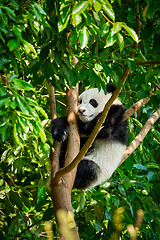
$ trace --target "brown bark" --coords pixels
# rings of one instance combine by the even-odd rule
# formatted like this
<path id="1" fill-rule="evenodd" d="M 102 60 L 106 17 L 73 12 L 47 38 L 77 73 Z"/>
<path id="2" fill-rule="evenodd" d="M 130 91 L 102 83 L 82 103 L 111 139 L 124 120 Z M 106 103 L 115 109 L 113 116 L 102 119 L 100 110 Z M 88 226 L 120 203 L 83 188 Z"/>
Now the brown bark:
<path id="1" fill-rule="evenodd" d="M 160 61 L 148 61 L 144 62 L 136 62 L 136 66 L 150 65 L 160 65 Z"/>
<path id="2" fill-rule="evenodd" d="M 121 121 L 125 121 L 126 120 L 131 116 L 144 105 L 150 101 L 150 97 L 146 97 L 146 98 L 140 100 L 134 104 L 128 109 L 126 110 L 123 116 L 123 120 Z"/>
<path id="3" fill-rule="evenodd" d="M 54 209 L 56 220 L 59 227 L 60 225 L 60 219 L 58 216 L 59 210 L 64 210 L 65 212 L 69 212 L 73 213 L 72 210 L 71 197 L 71 193 L 75 177 L 76 172 L 76 168 L 71 172 L 70 172 L 61 178 L 60 181 L 56 181 L 54 177 L 56 173 L 59 169 L 59 156 L 61 148 L 59 145 L 59 143 L 55 141 L 54 147 L 54 151 L 52 147 L 51 160 L 51 191 Z M 67 95 L 67 112 L 68 120 L 70 127 L 70 131 L 68 139 L 68 144 L 67 148 L 65 161 L 65 165 L 68 165 L 74 158 L 78 153 L 80 144 L 77 124 L 76 119 L 76 110 L 78 95 L 78 86 L 74 89 L 72 89 L 68 90 Z M 79 237 L 78 233 L 74 219 L 73 220 L 73 226 L 74 224 L 73 233 L 73 239 L 79 239 Z M 66 240 L 70 240 L 68 236 L 66 235 L 64 236 L 62 230 L 61 235 L 61 239 Z M 64 219 L 64 223 L 68 220 Z M 58 144 L 58 149 L 57 147 Z"/>

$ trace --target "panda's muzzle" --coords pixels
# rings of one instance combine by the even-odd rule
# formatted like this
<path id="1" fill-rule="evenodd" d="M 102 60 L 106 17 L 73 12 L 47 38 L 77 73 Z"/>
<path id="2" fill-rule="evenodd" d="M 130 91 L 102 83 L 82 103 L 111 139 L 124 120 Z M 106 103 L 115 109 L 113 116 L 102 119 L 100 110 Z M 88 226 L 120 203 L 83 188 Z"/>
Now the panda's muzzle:
<path id="1" fill-rule="evenodd" d="M 86 110 L 85 108 L 79 108 L 78 111 L 80 114 L 85 115 L 84 112 L 85 114 Z"/>

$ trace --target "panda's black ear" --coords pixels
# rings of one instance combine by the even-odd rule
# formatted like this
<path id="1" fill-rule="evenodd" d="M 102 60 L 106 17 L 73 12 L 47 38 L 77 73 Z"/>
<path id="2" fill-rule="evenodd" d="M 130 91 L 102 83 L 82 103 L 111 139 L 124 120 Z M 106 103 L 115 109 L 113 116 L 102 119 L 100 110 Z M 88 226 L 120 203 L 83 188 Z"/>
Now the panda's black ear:
<path id="1" fill-rule="evenodd" d="M 107 88 L 106 86 L 107 90 L 108 93 L 113 93 L 115 91 L 116 87 L 115 85 L 111 84 L 107 84 Z"/>

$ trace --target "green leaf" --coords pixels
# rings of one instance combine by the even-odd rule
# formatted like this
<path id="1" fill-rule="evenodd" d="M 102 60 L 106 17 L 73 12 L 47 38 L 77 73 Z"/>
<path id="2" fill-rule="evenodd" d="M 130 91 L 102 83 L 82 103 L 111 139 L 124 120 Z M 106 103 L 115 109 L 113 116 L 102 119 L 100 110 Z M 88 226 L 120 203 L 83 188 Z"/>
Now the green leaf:
<path id="1" fill-rule="evenodd" d="M 22 89 L 30 91 L 30 90 L 35 91 L 31 84 L 23 80 L 13 79 L 14 84 L 16 85 L 17 89 L 21 89 L 22 91 Z"/>
<path id="2" fill-rule="evenodd" d="M 75 86 L 76 84 L 77 83 L 72 70 L 71 71 L 70 67 L 66 66 L 68 65 L 63 62 L 61 63 L 62 69 L 67 79 L 70 84 Z"/>
<path id="3" fill-rule="evenodd" d="M 113 10 L 111 5 L 108 3 L 102 5 L 104 10 L 107 14 L 112 20 L 113 21 L 115 21 L 115 14 Z"/>
<path id="4" fill-rule="evenodd" d="M 160 166 L 156 163 L 152 162 L 147 164 L 146 163 L 146 167 L 149 169 L 160 169 Z"/>
<path id="5" fill-rule="evenodd" d="M 136 123 L 138 127 L 143 128 L 143 124 L 140 123 L 138 119 L 132 118 L 135 123 Z"/>
<path id="6" fill-rule="evenodd" d="M 45 211 L 43 215 L 43 221 L 47 221 L 52 219 L 53 217 L 54 209 L 53 208 L 49 208 L 46 210 Z"/>
<path id="7" fill-rule="evenodd" d="M 151 171 L 149 171 L 147 175 L 147 177 L 148 181 L 152 181 L 156 179 L 157 174 L 155 172 Z"/>
<path id="8" fill-rule="evenodd" d="M 89 35 L 88 30 L 85 25 L 81 31 L 80 31 L 79 35 L 79 39 L 82 50 L 83 49 L 87 46 L 89 39 Z"/>
<path id="9" fill-rule="evenodd" d="M 10 51 L 14 51 L 18 46 L 18 43 L 16 39 L 11 39 L 8 44 L 9 44 L 9 49 Z"/>
<path id="10" fill-rule="evenodd" d="M 149 96 L 149 93 L 143 90 L 138 90 L 140 91 L 136 92 L 136 97 L 140 99 L 143 98 L 147 98 L 145 97 Z"/>
<path id="11" fill-rule="evenodd" d="M 81 192 L 80 195 L 78 207 L 76 211 L 78 212 L 84 209 L 84 208 L 86 201 L 85 193 L 83 192 Z"/>
<path id="12" fill-rule="evenodd" d="M 5 104 L 9 105 L 7 104 L 10 103 L 10 96 L 4 95 L 6 96 L 1 97 L 0 102 L 0 107 L 4 106 Z"/>
<path id="13" fill-rule="evenodd" d="M 66 28 L 68 24 L 70 16 L 70 5 L 69 5 L 65 7 L 64 7 L 62 11 L 61 12 L 60 16 L 61 14 L 61 16 L 58 22 L 58 26 L 59 32 L 60 32 Z"/>
<path id="14" fill-rule="evenodd" d="M 36 56 L 36 52 L 32 44 L 31 44 L 23 39 L 24 45 L 25 50 L 28 55 L 29 52 L 33 52 Z"/>
<path id="15" fill-rule="evenodd" d="M 24 142 L 20 137 L 19 134 L 18 128 L 18 124 L 17 120 L 14 124 L 13 129 L 13 134 L 15 142 L 20 146 L 23 146 Z"/>
<path id="16" fill-rule="evenodd" d="M 147 170 L 147 168 L 141 164 L 134 164 L 133 167 L 140 170 Z"/>
<path id="17" fill-rule="evenodd" d="M 27 133 L 29 129 L 28 125 L 26 125 L 26 123 L 24 119 L 22 117 L 18 116 L 17 119 L 18 120 L 21 127 L 25 133 Z"/>
<path id="18" fill-rule="evenodd" d="M 34 128 L 37 132 L 37 135 L 39 135 L 43 143 L 44 142 L 46 141 L 46 136 L 42 126 L 40 122 L 38 121 L 34 122 L 32 122 L 32 124 Z"/>
<path id="19" fill-rule="evenodd" d="M 23 168 L 25 163 L 23 158 L 20 158 L 20 157 L 14 161 L 13 165 L 14 169 L 15 169 L 19 172 L 21 172 Z"/>
<path id="20" fill-rule="evenodd" d="M 126 196 L 126 192 L 125 188 L 122 184 L 118 184 L 118 188 L 122 195 Z"/>
<path id="21" fill-rule="evenodd" d="M 13 30 L 16 36 L 20 38 L 21 40 L 22 38 L 21 31 L 18 27 L 14 26 L 13 25 Z"/>
<path id="22" fill-rule="evenodd" d="M 125 24 L 123 22 L 122 26 L 128 33 L 134 41 L 138 43 L 139 41 L 138 37 L 136 33 L 133 29 L 129 27 Z"/>
<path id="23" fill-rule="evenodd" d="M 77 39 L 77 32 L 78 31 L 74 30 L 71 35 L 69 39 L 71 45 L 74 45 L 76 43 Z"/>
<path id="24" fill-rule="evenodd" d="M 82 19 L 81 15 L 77 14 L 77 15 L 72 16 L 74 24 L 77 25 L 82 21 Z"/>
<path id="25" fill-rule="evenodd" d="M 22 210 L 23 206 L 21 199 L 18 193 L 16 192 L 11 191 L 10 190 L 9 195 L 11 202 L 15 204 L 16 206 L 17 204 L 18 209 Z"/>
<path id="26" fill-rule="evenodd" d="M 111 34 L 112 36 L 120 31 L 121 29 L 122 24 L 120 23 L 115 23 L 112 29 L 111 30 Z"/>
<path id="27" fill-rule="evenodd" d="M 34 8 L 35 6 L 38 10 L 40 14 L 45 15 L 46 15 L 46 13 L 36 2 L 32 5 L 34 5 Z"/>
<path id="28" fill-rule="evenodd" d="M 39 106 L 35 106 L 36 110 L 40 112 L 46 119 L 48 119 L 48 115 L 47 114 L 44 110 L 44 109 Z"/>
<path id="29" fill-rule="evenodd" d="M 26 197 L 23 193 L 22 196 L 21 196 L 23 204 L 29 209 L 30 209 L 31 205 L 31 203 L 27 196 Z"/>
<path id="30" fill-rule="evenodd" d="M 11 102 L 10 107 L 13 109 L 15 109 L 18 105 L 17 101 L 15 97 L 13 97 Z"/>
<path id="31" fill-rule="evenodd" d="M 105 73 L 106 77 L 113 75 L 112 74 L 112 70 L 108 65 L 107 63 L 103 62 L 102 63 L 103 69 Z"/>
<path id="32" fill-rule="evenodd" d="M 97 13 L 101 10 L 101 4 L 97 1 L 95 0 L 94 3 L 94 8 Z"/>
<path id="33" fill-rule="evenodd" d="M 91 69 L 89 69 L 89 81 L 92 88 L 95 86 L 95 80 L 93 76 L 93 70 Z"/>
<path id="34" fill-rule="evenodd" d="M 107 34 L 109 31 L 109 23 L 107 23 L 109 22 L 105 23 L 102 25 L 101 32 L 101 36 L 102 38 L 107 35 Z"/>
<path id="35" fill-rule="evenodd" d="M 35 91 L 35 90 L 31 84 L 23 80 L 20 80 L 22 87 L 22 89 L 30 91 Z"/>
<path id="36" fill-rule="evenodd" d="M 9 17 L 13 20 L 15 20 L 16 15 L 12 9 L 8 7 L 5 6 L 4 8 L 6 11 Z"/>
<path id="37" fill-rule="evenodd" d="M 24 98 L 21 96 L 19 94 L 19 97 L 17 93 L 16 97 L 17 103 L 18 101 L 19 108 L 20 108 L 22 112 L 27 113 L 25 114 L 29 115 L 29 112 L 27 108 L 27 104 L 25 103 L 24 102 Z"/>
<path id="38" fill-rule="evenodd" d="M 119 207 L 120 203 L 120 199 L 116 196 L 112 195 L 111 198 L 112 201 L 117 208 Z M 107 216 L 110 217 L 110 216 L 111 215 Z"/>
<path id="39" fill-rule="evenodd" d="M 130 58 L 127 59 L 128 66 L 132 72 L 133 70 L 134 72 L 136 65 L 135 60 Z"/>
<path id="40" fill-rule="evenodd" d="M 124 39 L 122 35 L 118 32 L 117 34 L 119 46 L 120 47 L 120 51 L 122 51 L 124 47 Z"/>
<path id="41" fill-rule="evenodd" d="M 109 34 L 106 40 L 106 47 L 109 47 L 113 45 L 117 40 L 117 39 L 116 35 L 113 35 L 112 37 L 112 32 L 109 32 Z"/>
<path id="42" fill-rule="evenodd" d="M 1 158 L 1 162 L 6 161 L 8 157 L 9 153 L 13 150 L 10 148 L 6 150 L 2 153 Z"/>
<path id="43" fill-rule="evenodd" d="M 46 188 L 43 186 L 38 188 L 37 199 L 37 203 L 38 203 L 43 200 L 46 196 Z"/>
<path id="44" fill-rule="evenodd" d="M 89 4 L 89 2 L 87 1 L 81 1 L 75 5 L 73 9 L 72 15 L 74 16 L 78 14 L 78 15 L 84 12 L 88 6 Z"/>

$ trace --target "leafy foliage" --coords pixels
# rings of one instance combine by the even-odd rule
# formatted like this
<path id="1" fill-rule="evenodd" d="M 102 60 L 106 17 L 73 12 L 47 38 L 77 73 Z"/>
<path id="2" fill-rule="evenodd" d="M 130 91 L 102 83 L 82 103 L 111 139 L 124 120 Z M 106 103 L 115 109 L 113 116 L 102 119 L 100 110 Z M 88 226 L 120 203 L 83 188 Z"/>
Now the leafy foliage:
<path id="1" fill-rule="evenodd" d="M 65 107 L 65 90 L 70 86 L 74 86 L 80 81 L 80 91 L 87 87 L 105 88 L 106 83 L 113 82 L 119 87 L 125 65 L 129 66 L 131 72 L 120 96 L 127 109 L 140 99 L 149 96 L 150 92 L 154 93 L 149 102 L 131 117 L 129 121 L 129 143 L 135 138 L 147 120 L 159 106 L 160 98 L 158 85 L 160 77 L 158 62 L 160 58 L 159 37 L 160 17 L 158 0 L 136 1 L 119 1 L 89 0 L 83 1 L 61 0 L 26 1 L 16 0 L 7 1 L 1 0 L 0 7 L 0 120 L 0 133 L 1 137 L 0 148 L 1 159 L 0 166 L 0 172 L 2 177 L 0 181 L 0 210 L 1 214 L 0 221 L 0 239 L 16 239 L 16 237 L 28 239 L 46 239 L 43 226 L 45 221 L 52 219 L 54 236 L 58 235 L 53 216 L 53 211 L 50 192 L 46 186 L 49 178 L 49 153 L 52 140 L 49 130 L 50 111 L 49 106 L 49 92 L 48 81 L 53 84 L 56 91 L 58 116 L 64 115 Z M 113 216 L 115 209 L 124 206 L 123 221 L 124 225 L 122 229 L 121 239 L 129 239 L 127 225 L 135 222 L 136 212 L 140 208 L 145 211 L 145 216 L 138 239 L 160 239 L 160 202 L 159 198 L 160 192 L 160 169 L 159 156 L 160 134 L 160 123 L 157 122 L 136 151 L 117 170 L 108 183 L 84 192 L 73 191 L 72 198 L 76 221 L 79 228 L 81 239 L 109 239 L 114 231 Z M 138 17 L 141 22 L 140 40 L 135 32 L 136 26 L 136 17 L 135 10 L 138 3 L 139 9 Z M 134 41 L 140 43 L 135 55 L 132 59 L 130 54 L 133 50 Z M 73 64 L 73 56 L 77 56 L 78 62 L 74 68 Z M 152 62 L 146 66 L 143 61 Z"/>

